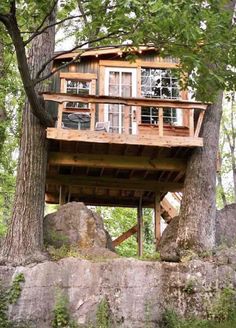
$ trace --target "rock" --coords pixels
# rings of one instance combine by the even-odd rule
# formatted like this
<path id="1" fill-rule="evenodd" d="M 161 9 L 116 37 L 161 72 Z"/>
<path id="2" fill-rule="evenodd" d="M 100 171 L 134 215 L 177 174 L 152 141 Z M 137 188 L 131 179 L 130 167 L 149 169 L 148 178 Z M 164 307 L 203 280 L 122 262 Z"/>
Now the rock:
<path id="1" fill-rule="evenodd" d="M 236 203 L 225 206 L 222 210 L 217 211 L 216 222 L 216 243 L 217 245 L 224 244 L 228 246 L 228 247 L 235 246 L 236 244 Z"/>
<path id="2" fill-rule="evenodd" d="M 94 246 L 94 247 L 82 249 L 80 250 L 80 254 L 87 259 L 91 260 L 98 261 L 115 258 L 118 258 L 119 256 L 119 255 L 112 251 L 106 248 L 103 248 Z"/>
<path id="3" fill-rule="evenodd" d="M 109 248 L 113 251 L 110 234 L 105 230 L 102 217 L 89 209 L 82 203 L 75 202 L 71 202 L 60 207 L 57 212 L 49 214 L 44 218 L 44 240 L 45 244 L 55 246 L 53 247 L 58 248 L 65 244 L 68 245 L 77 245 L 79 249 L 89 248 L 94 247 Z"/>
<path id="4" fill-rule="evenodd" d="M 51 327 L 55 305 L 55 299 L 58 292 L 68 300 L 70 317 L 79 325 L 83 327 L 94 321 L 98 307 L 101 301 L 106 299 L 109 305 L 111 316 L 113 322 L 112 327 L 127 328 L 159 328 L 163 313 L 166 308 L 171 308 L 183 315 L 189 315 L 206 316 L 206 306 L 216 299 L 216 293 L 225 287 L 236 286 L 236 271 L 229 265 L 220 265 L 216 262 L 209 262 L 197 260 L 184 263 L 152 262 L 121 258 L 93 263 L 93 262 L 76 258 L 66 258 L 56 262 L 47 262 L 21 267 L 12 267 L 0 266 L 0 277 L 4 286 L 9 285 L 17 273 L 23 272 L 25 282 L 21 284 L 22 290 L 20 297 L 17 302 L 9 306 L 9 313 L 11 320 L 19 323 L 24 322 L 26 327 L 39 328 L 47 328 Z"/>
<path id="5" fill-rule="evenodd" d="M 235 247 L 227 248 L 229 247 L 225 247 L 221 249 L 218 249 L 215 253 L 214 257 L 214 261 L 219 265 L 229 265 L 236 270 L 236 251 Z"/>
<path id="6" fill-rule="evenodd" d="M 176 240 L 177 240 L 177 236 L 179 223 L 179 218 L 178 216 L 173 218 L 165 229 L 162 235 L 159 246 L 160 255 L 162 260 L 165 261 L 172 262 L 176 262 L 180 261 L 180 255 L 178 251 Z"/>

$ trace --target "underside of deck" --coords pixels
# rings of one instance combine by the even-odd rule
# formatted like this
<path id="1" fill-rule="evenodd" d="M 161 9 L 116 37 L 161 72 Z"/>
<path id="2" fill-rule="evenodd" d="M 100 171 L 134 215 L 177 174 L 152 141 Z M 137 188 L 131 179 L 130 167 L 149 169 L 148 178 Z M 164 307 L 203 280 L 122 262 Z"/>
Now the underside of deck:
<path id="1" fill-rule="evenodd" d="M 49 147 L 46 188 L 46 203 L 64 203 L 70 201 L 80 201 L 88 205 L 137 207 L 141 197 L 143 207 L 154 207 L 156 193 L 159 193 L 162 199 L 167 192 L 177 192 L 182 191 L 187 161 L 191 154 L 193 148 L 176 142 L 175 146 L 169 146 L 159 140 L 153 145 L 147 145 L 140 139 L 140 144 L 134 144 L 123 142 L 107 142 L 98 137 L 95 141 L 88 138 L 87 143 L 83 132 L 87 135 L 96 133 L 88 131 L 77 132 L 77 139 L 75 140 L 69 138 L 70 133 L 76 133 L 73 131 L 61 131 L 65 138 L 60 135 L 57 140 L 55 136 L 52 138 L 53 129 L 49 129 L 48 133 L 49 143 Z M 124 136 L 120 137 L 124 141 Z M 169 142 L 173 138 L 168 138 Z M 58 134 L 59 129 L 56 129 Z"/>

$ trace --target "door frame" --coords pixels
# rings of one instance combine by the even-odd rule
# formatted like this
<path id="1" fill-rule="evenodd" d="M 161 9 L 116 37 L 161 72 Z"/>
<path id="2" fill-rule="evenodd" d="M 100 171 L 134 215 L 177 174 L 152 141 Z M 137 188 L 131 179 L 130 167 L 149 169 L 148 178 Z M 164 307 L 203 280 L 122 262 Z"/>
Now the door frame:
<path id="1" fill-rule="evenodd" d="M 106 67 L 105 70 L 104 92 L 108 97 L 109 93 L 109 76 L 110 72 L 129 73 L 133 74 L 132 75 L 131 79 L 132 83 L 131 93 L 132 93 L 131 97 L 136 97 L 137 95 L 137 69 L 135 68 L 115 67 Z M 137 127 L 137 123 L 134 120 L 135 115 L 134 114 L 136 109 L 133 105 L 132 108 L 132 134 L 136 134 Z M 104 120 L 108 122 L 108 116 L 109 104 L 106 104 L 104 108 Z M 121 121 L 121 106 L 123 105 L 119 105 L 119 125 Z M 119 133 L 123 133 L 121 131 L 121 125 L 119 128 Z"/>

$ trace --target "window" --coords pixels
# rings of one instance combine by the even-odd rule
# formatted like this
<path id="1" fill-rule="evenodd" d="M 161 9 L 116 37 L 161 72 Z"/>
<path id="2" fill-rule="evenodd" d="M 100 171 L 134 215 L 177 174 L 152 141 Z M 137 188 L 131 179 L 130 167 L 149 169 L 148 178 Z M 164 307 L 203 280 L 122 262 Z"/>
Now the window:
<path id="1" fill-rule="evenodd" d="M 158 122 L 158 109 L 154 107 L 142 107 L 142 111 L 141 122 L 145 124 L 157 124 Z"/>
<path id="2" fill-rule="evenodd" d="M 163 99 L 164 98 L 175 99 L 179 99 L 179 91 L 178 80 L 169 69 L 141 68 L 141 95 L 146 97 L 159 98 Z"/>
<path id="3" fill-rule="evenodd" d="M 90 83 L 89 81 L 71 80 L 66 80 L 66 93 L 74 94 L 78 94 L 83 95 L 89 94 L 90 88 Z M 88 108 L 88 104 L 84 103 L 74 102 L 67 102 L 66 104 L 66 108 L 71 108 L 86 109 Z"/>
<path id="4" fill-rule="evenodd" d="M 158 108 L 154 107 L 142 107 L 141 123 L 146 124 L 157 125 L 159 119 Z M 177 120 L 176 109 L 172 108 L 165 108 L 163 112 L 163 122 L 168 124 L 172 124 L 177 122 Z"/>
<path id="5" fill-rule="evenodd" d="M 141 95 L 145 97 L 149 97 L 163 99 L 179 99 L 180 95 L 179 89 L 178 80 L 169 69 L 147 68 L 141 68 Z M 158 124 L 158 108 L 152 107 L 142 107 L 141 122 L 145 124 Z M 163 112 L 163 119 L 164 123 L 171 124 L 177 123 L 177 110 L 173 108 L 165 108 Z"/>

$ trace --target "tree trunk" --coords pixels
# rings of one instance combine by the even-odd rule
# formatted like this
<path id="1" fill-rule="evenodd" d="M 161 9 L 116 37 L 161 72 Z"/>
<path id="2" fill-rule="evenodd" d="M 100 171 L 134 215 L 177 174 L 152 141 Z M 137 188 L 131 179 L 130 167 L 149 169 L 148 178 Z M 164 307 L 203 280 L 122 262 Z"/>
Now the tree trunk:
<path id="1" fill-rule="evenodd" d="M 4 142 L 6 138 L 6 125 L 3 123 L 6 121 L 7 117 L 5 109 L 5 92 L 3 84 L 5 77 L 4 55 L 4 47 L 2 38 L 0 38 L 0 86 L 1 84 L 0 91 L 0 141 L 1 139 L 0 148 L 0 154 L 1 154 Z M 2 30 L 0 27 L 0 36 L 1 34 Z"/>
<path id="2" fill-rule="evenodd" d="M 216 171 L 220 124 L 222 112 L 222 104 L 223 92 L 220 91 L 214 104 L 210 105 L 206 112 L 205 118 L 202 130 L 202 136 L 204 140 L 204 147 L 196 149 L 193 154 L 188 164 L 186 175 L 184 193 L 180 211 L 180 217 L 177 243 L 180 255 L 184 254 L 188 249 L 197 253 L 202 251 L 209 250 L 214 246 L 215 240 L 215 226 L 216 204 Z"/>
<path id="3" fill-rule="evenodd" d="M 2 248 L 1 255 L 3 261 L 15 264 L 23 264 L 35 261 L 40 261 L 45 257 L 42 252 L 43 246 L 43 222 L 44 210 L 47 149 L 46 133 L 45 128 L 40 124 L 38 119 L 33 114 L 28 100 L 26 100 L 22 121 L 22 133 L 20 147 L 20 151 L 17 175 L 16 192 L 14 201 L 12 218 L 9 229 Z M 47 61 L 52 55 L 54 51 L 55 29 L 53 26 L 45 32 L 34 39 L 29 54 L 28 62 L 30 67 L 31 76 L 34 76 L 41 66 L 42 62 Z M 55 12 L 48 19 L 47 24 L 51 24 L 55 22 Z M 49 87 L 42 84 L 38 86 L 37 91 L 45 91 Z M 52 68 L 48 66 L 46 73 Z"/>

